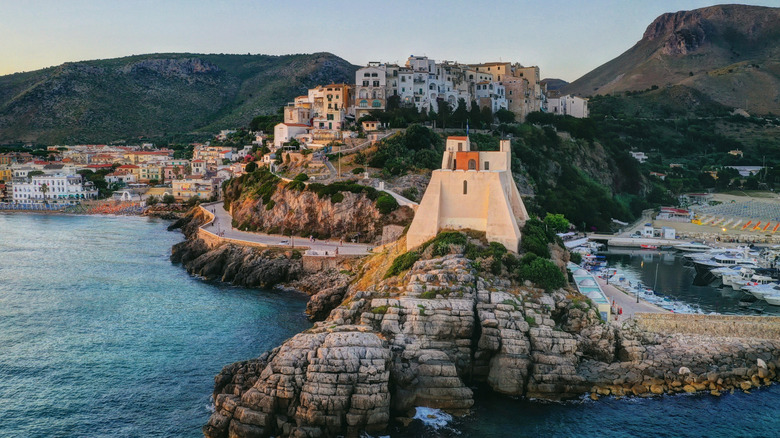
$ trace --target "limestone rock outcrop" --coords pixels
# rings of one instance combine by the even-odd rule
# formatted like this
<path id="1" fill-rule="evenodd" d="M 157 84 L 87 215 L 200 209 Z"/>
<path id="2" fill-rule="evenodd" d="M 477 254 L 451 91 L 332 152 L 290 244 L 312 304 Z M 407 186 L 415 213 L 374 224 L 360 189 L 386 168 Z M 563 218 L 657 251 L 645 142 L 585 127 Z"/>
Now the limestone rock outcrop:
<path id="1" fill-rule="evenodd" d="M 328 318 L 257 359 L 228 366 L 215 378 L 215 412 L 203 430 L 207 437 L 293 436 L 298 437 L 347 436 L 383 432 L 391 418 L 406 417 L 414 406 L 438 408 L 457 414 L 467 413 L 474 403 L 473 385 L 482 384 L 500 394 L 555 400 L 578 397 L 589 392 L 594 400 L 605 395 L 652 396 L 671 392 L 704 391 L 718 394 L 729 388 L 753 388 L 777 380 L 780 363 L 780 341 L 650 333 L 632 325 L 618 327 L 602 322 L 594 306 L 571 290 L 546 291 L 520 285 L 480 270 L 463 255 L 453 254 L 442 257 L 417 261 L 405 275 L 374 282 L 354 281 Z M 682 366 L 690 368 L 690 374 L 678 375 Z M 761 358 L 767 367 L 757 366 Z"/>

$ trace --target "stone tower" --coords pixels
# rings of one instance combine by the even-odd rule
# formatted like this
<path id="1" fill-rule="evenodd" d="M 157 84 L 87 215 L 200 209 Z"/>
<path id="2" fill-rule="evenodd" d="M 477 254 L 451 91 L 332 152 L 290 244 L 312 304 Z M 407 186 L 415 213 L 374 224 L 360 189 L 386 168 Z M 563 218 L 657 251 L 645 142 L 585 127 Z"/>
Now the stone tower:
<path id="1" fill-rule="evenodd" d="M 407 251 L 436 236 L 440 230 L 447 229 L 453 230 L 468 229 L 484 231 L 488 240 L 501 243 L 512 251 L 517 251 L 521 236 L 519 227 L 527 220 L 528 215 L 511 174 L 511 149 L 509 140 L 500 140 L 500 151 L 471 151 L 469 137 L 450 137 L 447 141 L 441 169 L 433 171 L 431 179 L 407 234 Z"/>

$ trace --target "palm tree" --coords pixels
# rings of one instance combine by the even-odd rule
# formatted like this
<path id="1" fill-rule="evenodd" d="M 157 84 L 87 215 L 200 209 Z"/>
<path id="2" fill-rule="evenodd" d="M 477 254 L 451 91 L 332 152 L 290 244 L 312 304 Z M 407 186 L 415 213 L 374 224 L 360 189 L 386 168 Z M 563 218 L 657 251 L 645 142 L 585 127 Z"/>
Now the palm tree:
<path id="1" fill-rule="evenodd" d="M 39 189 L 42 194 L 43 194 L 44 202 L 47 203 L 46 200 L 46 194 L 49 190 L 49 188 L 47 184 L 46 183 L 42 183 Z"/>

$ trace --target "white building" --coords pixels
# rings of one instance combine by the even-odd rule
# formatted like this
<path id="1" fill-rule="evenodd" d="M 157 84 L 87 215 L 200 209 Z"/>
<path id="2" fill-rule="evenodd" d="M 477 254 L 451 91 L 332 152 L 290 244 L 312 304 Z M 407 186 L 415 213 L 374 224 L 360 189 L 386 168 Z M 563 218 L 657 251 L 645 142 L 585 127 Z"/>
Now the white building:
<path id="1" fill-rule="evenodd" d="M 274 147 L 278 148 L 292 139 L 299 135 L 306 134 L 312 128 L 309 126 L 301 124 L 284 123 L 280 123 L 274 126 Z"/>
<path id="2" fill-rule="evenodd" d="M 81 175 L 72 175 L 57 174 L 53 175 L 41 175 L 33 176 L 31 181 L 14 182 L 13 187 L 13 202 L 26 204 L 35 203 L 74 204 L 83 200 L 96 199 L 98 195 L 98 191 L 91 182 L 84 182 Z M 46 188 L 42 190 L 45 185 Z"/>
<path id="3" fill-rule="evenodd" d="M 636 152 L 632 151 L 630 152 L 629 152 L 631 156 L 641 163 L 642 163 L 646 162 L 648 158 L 644 152 Z"/>
<path id="4" fill-rule="evenodd" d="M 566 95 L 555 98 L 548 98 L 547 104 L 548 112 L 557 115 L 569 115 L 578 118 L 585 118 L 589 117 L 588 100 L 576 96 Z"/>
<path id="5" fill-rule="evenodd" d="M 386 107 L 387 73 L 387 65 L 377 62 L 369 62 L 368 66 L 360 69 L 356 72 L 355 83 L 355 115 L 357 119 L 367 114 L 372 110 L 377 110 L 384 111 Z"/>

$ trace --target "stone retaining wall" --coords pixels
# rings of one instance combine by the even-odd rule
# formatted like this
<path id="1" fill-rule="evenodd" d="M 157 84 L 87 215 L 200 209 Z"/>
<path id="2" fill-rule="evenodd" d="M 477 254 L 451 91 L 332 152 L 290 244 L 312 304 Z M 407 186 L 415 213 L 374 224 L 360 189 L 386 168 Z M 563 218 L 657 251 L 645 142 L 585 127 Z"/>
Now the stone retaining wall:
<path id="1" fill-rule="evenodd" d="M 780 317 L 760 316 L 714 315 L 682 314 L 654 313 L 638 313 L 634 315 L 639 327 L 648 331 L 666 334 L 693 334 L 724 337 L 731 337 L 761 339 L 780 339 Z"/>

